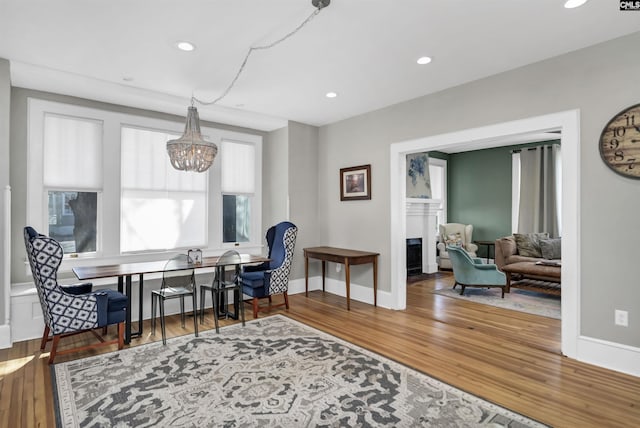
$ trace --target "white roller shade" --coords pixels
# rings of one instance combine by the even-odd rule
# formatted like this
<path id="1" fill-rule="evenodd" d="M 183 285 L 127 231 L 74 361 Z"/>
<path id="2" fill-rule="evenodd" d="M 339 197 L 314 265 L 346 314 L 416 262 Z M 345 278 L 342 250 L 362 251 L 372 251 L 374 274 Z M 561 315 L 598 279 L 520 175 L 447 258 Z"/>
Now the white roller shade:
<path id="1" fill-rule="evenodd" d="M 82 189 L 101 189 L 103 181 L 102 151 L 103 147 L 103 127 L 101 121 L 49 114 L 45 114 L 44 122 L 43 161 L 43 184 L 47 187 Z"/>
<path id="2" fill-rule="evenodd" d="M 228 141 L 222 141 L 220 153 L 222 169 L 222 176 L 221 185 L 223 193 L 255 193 L 255 146 L 251 144 Z"/>
<path id="3" fill-rule="evenodd" d="M 205 245 L 207 225 L 207 188 L 208 172 L 202 173 L 178 171 L 171 166 L 166 150 L 166 142 L 177 136 L 166 132 L 122 126 L 121 135 L 122 194 L 121 209 L 121 252 L 171 249 Z"/>

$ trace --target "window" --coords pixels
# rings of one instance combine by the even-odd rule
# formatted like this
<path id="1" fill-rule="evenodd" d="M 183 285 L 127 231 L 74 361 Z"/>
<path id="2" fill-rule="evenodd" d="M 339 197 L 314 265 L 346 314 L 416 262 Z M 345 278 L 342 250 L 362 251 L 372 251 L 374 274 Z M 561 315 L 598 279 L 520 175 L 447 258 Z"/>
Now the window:
<path id="1" fill-rule="evenodd" d="M 223 220 L 223 243 L 247 242 L 250 240 L 251 226 L 251 204 L 255 191 L 255 149 L 253 145 L 223 140 L 221 150 L 222 176 Z"/>
<path id="2" fill-rule="evenodd" d="M 429 173 L 431 185 L 432 199 L 441 201 L 436 211 L 437 223 L 437 227 L 442 224 L 447 222 L 447 160 L 429 157 Z"/>
<path id="3" fill-rule="evenodd" d="M 196 247 L 204 247 L 207 243 L 207 193 L 208 171 L 203 173 L 178 171 L 171 166 L 166 151 L 166 141 L 180 137 L 179 135 L 160 131 L 123 126 L 121 130 L 121 187 L 122 191 L 121 208 L 121 235 L 120 240 L 121 252 L 128 252 Z"/>
<path id="4" fill-rule="evenodd" d="M 168 121 L 29 98 L 28 103 L 27 224 L 61 241 L 66 254 L 75 252 L 81 257 L 96 258 L 96 265 L 131 257 L 137 260 L 162 260 L 166 252 L 200 247 L 204 254 L 214 254 L 231 245 L 258 249 L 262 244 L 262 206 L 260 181 L 262 174 L 262 136 L 201 126 L 202 134 L 219 146 L 219 153 L 212 167 L 205 174 L 173 170 L 166 152 L 166 141 L 182 134 L 184 123 Z M 66 257 L 62 267 L 67 269 L 78 262 Z"/>
<path id="5" fill-rule="evenodd" d="M 97 252 L 97 192 L 48 191 L 48 235 L 58 241 L 61 245 L 65 254 Z"/>
<path id="6" fill-rule="evenodd" d="M 102 189 L 102 122 L 84 118 L 51 114 L 47 113 L 44 117 L 43 155 L 46 162 L 43 163 L 43 191 L 46 196 L 48 225 L 46 233 L 60 242 L 65 253 L 91 253 L 97 251 L 97 228 L 98 194 Z"/>

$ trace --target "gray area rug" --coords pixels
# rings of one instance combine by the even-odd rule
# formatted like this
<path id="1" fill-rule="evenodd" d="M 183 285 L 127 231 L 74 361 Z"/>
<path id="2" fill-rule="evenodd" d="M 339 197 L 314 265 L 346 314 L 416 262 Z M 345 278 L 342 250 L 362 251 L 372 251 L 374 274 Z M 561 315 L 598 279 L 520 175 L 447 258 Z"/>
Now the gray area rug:
<path id="1" fill-rule="evenodd" d="M 54 365 L 51 372 L 54 377 L 59 424 L 63 426 L 118 427 L 179 427 L 377 427 L 381 426 L 404 427 L 540 427 L 539 423 L 474 396 L 371 352 L 280 315 L 248 322 L 245 328 L 238 324 L 222 328 L 219 335 L 213 330 L 202 332 L 199 338 L 190 335 L 169 340 L 167 346 L 156 343 L 129 348 L 122 351 Z"/>
<path id="2" fill-rule="evenodd" d="M 464 295 L 460 296 L 460 285 L 454 289 L 450 287 L 434 290 L 433 293 L 445 296 L 503 308 L 557 319 L 561 319 L 561 298 L 557 296 L 520 289 L 512 288 L 510 293 L 505 293 L 505 297 L 501 299 L 501 290 L 497 288 L 466 287 Z"/>

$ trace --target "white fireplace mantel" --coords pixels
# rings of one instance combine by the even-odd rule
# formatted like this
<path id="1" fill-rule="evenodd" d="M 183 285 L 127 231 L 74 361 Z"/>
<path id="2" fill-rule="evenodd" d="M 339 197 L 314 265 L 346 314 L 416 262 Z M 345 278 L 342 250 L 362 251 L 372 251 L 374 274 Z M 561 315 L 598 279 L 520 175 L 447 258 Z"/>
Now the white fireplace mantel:
<path id="1" fill-rule="evenodd" d="M 407 226 L 407 238 L 422 237 L 422 265 L 423 273 L 432 273 L 438 270 L 436 258 L 436 244 L 438 232 L 436 229 L 437 225 L 437 215 L 441 202 L 440 200 L 426 199 L 406 198 Z"/>

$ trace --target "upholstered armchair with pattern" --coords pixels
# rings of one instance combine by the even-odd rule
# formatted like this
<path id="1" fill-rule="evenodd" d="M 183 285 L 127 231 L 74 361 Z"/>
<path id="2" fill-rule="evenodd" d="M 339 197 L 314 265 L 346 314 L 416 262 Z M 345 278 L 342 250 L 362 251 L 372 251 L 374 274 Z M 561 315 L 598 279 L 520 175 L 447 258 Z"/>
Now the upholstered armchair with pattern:
<path id="1" fill-rule="evenodd" d="M 269 310 L 273 307 L 284 306 L 289 310 L 288 295 L 288 284 L 298 227 L 289 222 L 282 222 L 268 229 L 266 238 L 269 249 L 268 257 L 272 260 L 257 266 L 245 266 L 241 274 L 242 293 L 252 297 L 253 313 L 254 318 L 258 317 L 258 312 L 262 310 Z M 283 294 L 284 304 L 272 305 L 272 297 L 276 294 Z M 258 301 L 263 298 L 269 298 L 269 307 L 260 307 Z"/>
<path id="2" fill-rule="evenodd" d="M 447 246 L 459 246 L 469 253 L 470 257 L 475 257 L 478 246 L 472 242 L 473 225 L 468 225 L 457 223 L 447 223 L 439 225 L 439 242 L 437 245 L 439 252 L 439 267 L 442 269 L 452 269 L 450 258 L 447 250 Z"/>
<path id="3" fill-rule="evenodd" d="M 45 326 L 41 344 L 41 350 L 45 349 L 48 339 L 53 341 L 48 364 L 53 363 L 55 356 L 98 346 L 118 344 L 118 349 L 122 349 L 124 344 L 124 326 L 127 297 L 114 290 L 91 291 L 92 283 L 67 286 L 61 286 L 57 280 L 57 272 L 63 258 L 63 249 L 55 239 L 37 233 L 32 227 L 24 227 L 24 237 L 27 254 L 44 317 Z M 98 344 L 56 352 L 59 338 L 113 324 L 118 324 L 118 339 L 106 342 L 101 336 Z"/>

